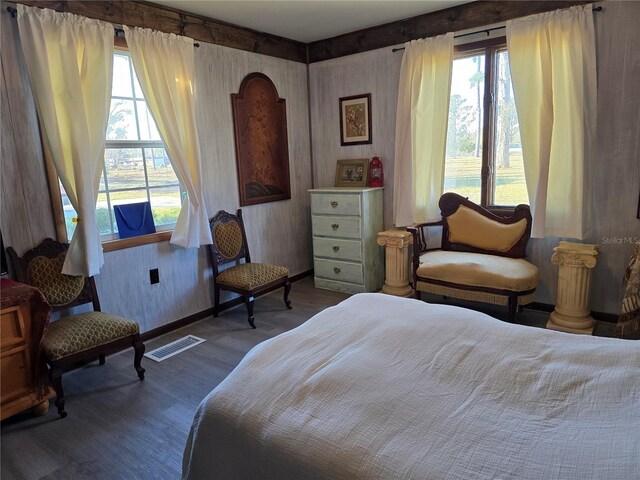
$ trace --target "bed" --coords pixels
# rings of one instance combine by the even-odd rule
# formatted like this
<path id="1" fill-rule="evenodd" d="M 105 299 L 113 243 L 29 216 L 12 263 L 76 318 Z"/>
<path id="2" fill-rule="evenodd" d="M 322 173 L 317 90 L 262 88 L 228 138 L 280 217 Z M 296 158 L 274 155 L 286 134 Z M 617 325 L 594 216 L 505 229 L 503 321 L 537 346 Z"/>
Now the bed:
<path id="1" fill-rule="evenodd" d="M 377 294 L 359 294 L 323 311 L 299 327 L 256 346 L 197 409 L 184 454 L 183 473 L 184 479 L 335 479 L 484 479 L 507 478 L 530 479 L 637 479 L 640 474 L 640 342 L 576 335 L 504 323 L 472 310 Z"/>

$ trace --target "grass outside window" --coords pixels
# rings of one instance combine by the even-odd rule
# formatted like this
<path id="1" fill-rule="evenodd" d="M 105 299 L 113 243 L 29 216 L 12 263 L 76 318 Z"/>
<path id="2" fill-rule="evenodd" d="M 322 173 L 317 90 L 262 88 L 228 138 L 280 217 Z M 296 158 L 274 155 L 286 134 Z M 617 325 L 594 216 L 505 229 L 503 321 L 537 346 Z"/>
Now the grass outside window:
<path id="1" fill-rule="evenodd" d="M 519 128 L 504 37 L 456 47 L 456 55 L 453 66 L 448 124 L 445 167 L 444 192 L 455 192 L 486 208 L 506 213 L 518 204 L 528 204 L 528 195 L 525 181 Z"/>

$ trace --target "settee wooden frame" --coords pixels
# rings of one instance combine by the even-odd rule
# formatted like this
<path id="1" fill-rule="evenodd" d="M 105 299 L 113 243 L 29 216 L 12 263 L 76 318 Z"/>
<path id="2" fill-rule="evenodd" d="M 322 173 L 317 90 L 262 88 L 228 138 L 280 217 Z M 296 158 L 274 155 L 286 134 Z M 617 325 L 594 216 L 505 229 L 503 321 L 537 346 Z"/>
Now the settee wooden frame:
<path id="1" fill-rule="evenodd" d="M 418 282 L 427 283 L 460 290 L 479 292 L 506 297 L 508 308 L 508 320 L 513 324 L 518 307 L 518 298 L 535 292 L 536 288 L 520 291 L 504 290 L 487 287 L 473 286 L 422 277 L 418 275 L 421 255 L 427 252 L 436 250 L 465 252 L 485 254 L 513 258 L 526 258 L 526 247 L 531 234 L 532 216 L 528 205 L 521 204 L 515 207 L 513 214 L 509 217 L 500 217 L 460 195 L 451 192 L 443 194 L 439 201 L 442 218 L 440 221 L 416 224 L 406 228 L 413 236 L 413 255 L 412 262 L 413 282 L 416 298 L 421 299 L 421 293 L 418 287 Z M 506 252 L 486 250 L 459 243 L 450 243 L 449 234 L 448 217 L 456 212 L 461 205 L 469 208 L 489 219 L 507 225 L 513 224 L 525 219 L 526 223 L 525 229 L 519 240 Z M 442 227 L 442 239 L 440 248 L 427 248 L 428 227 Z"/>

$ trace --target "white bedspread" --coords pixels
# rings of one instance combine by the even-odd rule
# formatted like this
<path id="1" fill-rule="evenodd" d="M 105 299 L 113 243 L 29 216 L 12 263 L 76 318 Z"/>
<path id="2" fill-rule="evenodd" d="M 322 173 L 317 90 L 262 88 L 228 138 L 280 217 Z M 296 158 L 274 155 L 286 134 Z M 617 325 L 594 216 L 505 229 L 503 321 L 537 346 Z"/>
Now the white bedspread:
<path id="1" fill-rule="evenodd" d="M 498 479 L 640 479 L 640 342 L 575 335 L 507 324 L 470 310 L 375 294 L 360 294 L 320 313 L 301 326 L 255 347 L 231 374 L 199 405 L 185 451 L 182 475 L 188 479 L 279 479 Z"/>

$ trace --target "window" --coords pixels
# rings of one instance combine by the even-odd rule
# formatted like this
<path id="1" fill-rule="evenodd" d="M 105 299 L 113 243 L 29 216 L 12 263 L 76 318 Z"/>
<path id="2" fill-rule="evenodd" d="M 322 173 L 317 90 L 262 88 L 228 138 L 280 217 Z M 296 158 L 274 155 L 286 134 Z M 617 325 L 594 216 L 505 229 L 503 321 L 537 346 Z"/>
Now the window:
<path id="1" fill-rule="evenodd" d="M 511 207 L 529 201 L 525 183 L 520 136 L 508 61 L 508 55 L 504 38 L 500 38 L 456 47 L 456 55 L 453 66 L 446 150 L 444 191 L 458 193 L 487 208 L 506 211 Z"/>
<path id="2" fill-rule="evenodd" d="M 98 227 L 104 241 L 117 238 L 117 229 L 113 209 L 113 205 L 150 201 L 155 224 L 158 230 L 168 230 L 174 226 L 180 210 L 182 198 L 186 195 L 179 183 L 165 149 L 134 72 L 132 63 L 128 54 L 123 51 L 115 51 L 113 63 L 113 80 L 110 113 L 106 136 L 106 143 L 103 174 L 101 178 L 96 208 L 96 218 Z M 61 184 L 60 186 L 66 229 L 70 239 L 76 224 L 72 222 L 76 214 Z"/>

